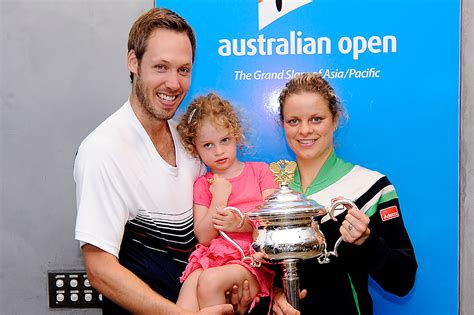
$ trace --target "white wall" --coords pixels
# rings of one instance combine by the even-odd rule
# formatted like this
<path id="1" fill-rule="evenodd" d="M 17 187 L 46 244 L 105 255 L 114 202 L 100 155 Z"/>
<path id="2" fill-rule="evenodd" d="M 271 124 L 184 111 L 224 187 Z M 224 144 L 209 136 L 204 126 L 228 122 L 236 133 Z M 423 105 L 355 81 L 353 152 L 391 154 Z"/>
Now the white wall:
<path id="1" fill-rule="evenodd" d="M 0 224 L 0 315 L 38 315 L 51 313 L 48 307 L 47 270 L 66 269 L 84 269 L 78 244 L 74 239 L 75 208 L 75 195 L 72 169 L 75 153 L 81 140 L 107 116 L 127 99 L 130 87 L 126 63 L 128 30 L 137 16 L 154 6 L 153 0 L 10 0 L 0 0 L 0 33 L 1 75 L 0 88 L 1 112 L 0 143 L 1 154 L 0 183 L 1 191 Z M 53 311 L 57 314 L 99 314 L 98 310 Z"/>
<path id="2" fill-rule="evenodd" d="M 460 174 L 461 228 L 460 289 L 460 305 L 461 315 L 470 315 L 474 314 L 474 204 L 474 52 L 474 0 L 463 0 L 462 5 L 462 43 L 461 66 L 461 109 L 460 113 L 461 133 L 461 157 Z M 448 213 L 444 219 L 449 219 Z M 442 252 L 439 258 L 442 259 Z"/>

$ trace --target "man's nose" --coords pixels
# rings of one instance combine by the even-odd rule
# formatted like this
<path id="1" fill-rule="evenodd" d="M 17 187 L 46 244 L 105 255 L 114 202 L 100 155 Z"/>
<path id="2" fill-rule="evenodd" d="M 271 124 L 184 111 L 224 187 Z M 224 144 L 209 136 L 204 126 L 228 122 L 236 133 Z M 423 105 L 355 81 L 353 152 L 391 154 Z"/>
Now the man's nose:
<path id="1" fill-rule="evenodd" d="M 170 71 L 166 79 L 166 87 L 172 90 L 178 90 L 180 86 L 179 81 L 179 74 L 173 71 Z"/>

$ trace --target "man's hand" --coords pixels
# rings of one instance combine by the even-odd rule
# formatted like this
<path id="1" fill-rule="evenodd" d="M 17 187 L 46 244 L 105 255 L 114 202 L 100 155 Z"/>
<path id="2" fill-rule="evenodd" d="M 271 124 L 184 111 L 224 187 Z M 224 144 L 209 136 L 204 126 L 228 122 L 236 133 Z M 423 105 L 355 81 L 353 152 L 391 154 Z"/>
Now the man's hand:
<path id="1" fill-rule="evenodd" d="M 276 315 L 300 315 L 299 311 L 294 309 L 287 301 L 286 295 L 285 294 L 283 290 L 279 288 L 274 288 L 274 294 L 272 310 Z M 305 298 L 307 292 L 304 288 L 304 290 L 300 291 L 299 296 L 300 300 Z"/>
<path id="2" fill-rule="evenodd" d="M 234 314 L 234 311 L 232 305 L 228 304 L 223 304 L 221 305 L 217 305 L 201 309 L 197 314 L 206 315 L 217 315 L 230 314 Z M 196 314 L 194 313 L 189 313 L 192 314 Z"/>
<path id="3" fill-rule="evenodd" d="M 239 296 L 238 286 L 236 285 L 233 286 L 231 292 L 226 292 L 227 300 L 233 307 L 234 314 L 245 314 L 251 303 L 253 299 L 250 293 L 249 283 L 248 280 L 245 280 L 242 286 L 242 296 Z M 255 297 L 257 305 L 260 301 L 258 297 Z"/>

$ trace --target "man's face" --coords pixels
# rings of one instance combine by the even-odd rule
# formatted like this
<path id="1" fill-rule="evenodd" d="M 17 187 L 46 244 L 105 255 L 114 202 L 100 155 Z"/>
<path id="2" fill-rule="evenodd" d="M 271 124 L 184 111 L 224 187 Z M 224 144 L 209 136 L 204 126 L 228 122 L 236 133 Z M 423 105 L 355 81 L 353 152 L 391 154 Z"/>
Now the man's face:
<path id="1" fill-rule="evenodd" d="M 133 51 L 129 53 L 129 70 L 135 74 L 134 79 L 134 90 L 140 106 L 140 114 L 159 120 L 167 120 L 171 118 L 186 95 L 190 85 L 192 65 L 192 46 L 186 33 L 179 33 L 174 31 L 163 29 L 157 29 L 151 35 L 148 40 L 146 50 L 139 63 Z"/>

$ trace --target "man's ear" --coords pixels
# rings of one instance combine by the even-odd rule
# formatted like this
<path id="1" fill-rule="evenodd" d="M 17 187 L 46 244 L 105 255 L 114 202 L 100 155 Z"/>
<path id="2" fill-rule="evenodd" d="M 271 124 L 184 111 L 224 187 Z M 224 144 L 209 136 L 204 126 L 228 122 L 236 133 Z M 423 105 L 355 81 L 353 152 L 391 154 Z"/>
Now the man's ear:
<path id="1" fill-rule="evenodd" d="M 127 57 L 128 67 L 129 71 L 134 74 L 138 74 L 138 67 L 139 67 L 137 58 L 134 50 L 130 50 Z"/>

